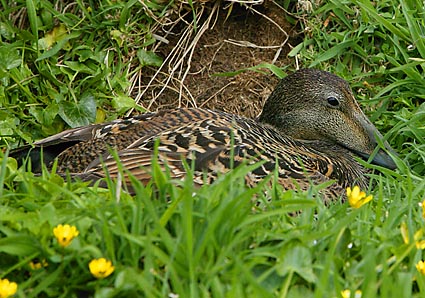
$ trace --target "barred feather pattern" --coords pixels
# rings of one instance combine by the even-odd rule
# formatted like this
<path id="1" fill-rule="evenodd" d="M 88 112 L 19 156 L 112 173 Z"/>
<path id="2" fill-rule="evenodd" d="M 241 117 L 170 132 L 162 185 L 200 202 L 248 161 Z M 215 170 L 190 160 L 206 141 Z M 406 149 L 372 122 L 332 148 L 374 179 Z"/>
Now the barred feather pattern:
<path id="1" fill-rule="evenodd" d="M 63 151 L 59 156 L 59 172 L 83 173 L 80 176 L 105 177 L 104 167 L 106 167 L 111 177 L 116 177 L 119 171 L 115 159 L 110 153 L 110 149 L 117 150 L 120 163 L 137 178 L 142 181 L 148 181 L 150 177 L 149 169 L 155 146 L 157 142 L 158 161 L 164 167 L 168 167 L 174 179 L 185 177 L 185 170 L 181 159 L 185 159 L 189 165 L 193 162 L 195 171 L 195 182 L 200 184 L 213 182 L 219 173 L 224 173 L 244 162 L 248 164 L 262 163 L 247 176 L 247 183 L 253 185 L 277 169 L 280 183 L 287 188 L 305 188 L 311 183 L 320 183 L 330 180 L 336 180 L 333 193 L 341 193 L 342 189 L 355 183 L 363 187 L 367 184 L 363 167 L 358 164 L 347 149 L 322 141 L 297 140 L 283 135 L 270 125 L 260 123 L 254 120 L 222 112 L 198 109 L 178 109 L 143 115 L 99 126 L 94 126 L 87 141 L 81 142 Z"/>

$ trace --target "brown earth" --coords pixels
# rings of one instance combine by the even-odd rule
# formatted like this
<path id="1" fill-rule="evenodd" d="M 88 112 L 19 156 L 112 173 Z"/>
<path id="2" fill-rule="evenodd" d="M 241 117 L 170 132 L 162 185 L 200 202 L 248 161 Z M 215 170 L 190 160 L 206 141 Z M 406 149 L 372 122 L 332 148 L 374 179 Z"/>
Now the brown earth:
<path id="1" fill-rule="evenodd" d="M 136 99 L 141 106 L 150 111 L 184 106 L 217 109 L 250 117 L 257 117 L 265 101 L 278 81 L 277 77 L 264 67 L 261 71 L 245 71 L 238 74 L 216 75 L 241 70 L 264 63 L 271 63 L 279 67 L 294 65 L 294 60 L 286 57 L 291 48 L 291 43 L 299 42 L 295 27 L 287 21 L 287 12 L 272 1 L 265 1 L 262 5 L 243 6 L 236 3 L 225 2 L 220 4 L 214 3 L 205 3 L 202 7 L 203 11 L 197 22 L 197 31 L 193 29 L 192 13 L 189 9 L 187 15 L 179 18 L 179 22 L 171 22 L 172 25 L 159 27 L 155 34 L 168 40 L 168 45 L 163 41 L 154 51 L 165 58 L 165 62 L 159 73 L 155 73 L 155 69 L 144 72 L 141 86 L 133 91 L 140 95 Z"/>

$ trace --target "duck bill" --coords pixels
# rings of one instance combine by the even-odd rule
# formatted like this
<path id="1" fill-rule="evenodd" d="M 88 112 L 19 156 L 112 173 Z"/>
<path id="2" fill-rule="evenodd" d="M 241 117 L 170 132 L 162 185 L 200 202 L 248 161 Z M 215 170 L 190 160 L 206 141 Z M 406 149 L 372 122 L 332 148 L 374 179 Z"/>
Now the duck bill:
<path id="1" fill-rule="evenodd" d="M 393 170 L 397 168 L 396 164 L 390 156 L 390 155 L 385 152 L 384 150 L 380 149 L 379 150 L 373 157 L 371 161 L 373 164 L 387 168 Z M 357 154 L 367 160 L 370 159 L 371 155 L 361 152 L 357 152 Z"/>
<path id="2" fill-rule="evenodd" d="M 374 156 L 373 153 L 378 145 L 378 139 L 382 141 L 383 137 L 373 124 L 364 116 L 359 119 L 369 138 L 370 144 L 370 153 L 361 152 L 357 152 L 357 154 L 366 159 L 379 166 L 385 167 L 392 170 L 397 168 L 396 164 L 391 157 L 389 153 L 396 155 L 395 151 L 391 147 L 387 141 L 383 141 L 384 149 L 380 148 Z"/>

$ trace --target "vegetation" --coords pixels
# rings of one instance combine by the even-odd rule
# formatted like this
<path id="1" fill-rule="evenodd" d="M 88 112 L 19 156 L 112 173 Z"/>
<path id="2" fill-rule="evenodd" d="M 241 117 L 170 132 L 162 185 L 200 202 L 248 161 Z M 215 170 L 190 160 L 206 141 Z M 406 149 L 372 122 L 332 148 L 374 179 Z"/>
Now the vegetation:
<path id="1" fill-rule="evenodd" d="M 424 257 L 425 239 L 425 214 L 421 206 L 425 196 L 425 79 L 425 8 L 420 0 L 389 0 L 372 2 L 361 0 L 328 1 L 317 7 L 305 0 L 288 20 L 298 23 L 306 38 L 288 54 L 301 64 L 334 72 L 350 81 L 366 112 L 398 153 L 396 171 L 385 170 L 372 176 L 370 190 L 373 200 L 357 209 L 338 201 L 325 206 L 318 193 L 320 185 L 306 192 L 283 191 L 280 186 L 267 181 L 253 188 L 246 188 L 242 181 L 249 168 L 241 167 L 221 177 L 214 184 L 195 189 L 190 175 L 182 182 L 173 181 L 153 165 L 153 182 L 146 187 L 133 180 L 136 196 L 128 196 L 111 180 L 107 189 L 70 181 L 45 170 L 40 177 L 18 167 L 16 161 L 7 157 L 6 146 L 13 147 L 78 125 L 120 117 L 135 106 L 131 96 L 134 77 L 144 66 L 159 66 L 162 60 L 151 51 L 155 41 L 153 33 L 158 19 L 177 8 L 175 3 L 140 1 L 59 2 L 54 4 L 44 0 L 1 1 L 2 8 L 0 15 L 0 145 L 4 150 L 0 162 L 0 279 L 18 283 L 16 297 L 348 297 L 360 289 L 362 297 L 423 297 L 425 293 Z M 64 226 L 53 232 L 60 224 L 75 226 L 71 237 L 64 239 Z M 88 268 L 93 260 L 105 258 L 107 267 Z M 286 9 L 296 8 L 288 1 L 283 1 Z M 198 4 L 189 1 L 194 11 Z"/>

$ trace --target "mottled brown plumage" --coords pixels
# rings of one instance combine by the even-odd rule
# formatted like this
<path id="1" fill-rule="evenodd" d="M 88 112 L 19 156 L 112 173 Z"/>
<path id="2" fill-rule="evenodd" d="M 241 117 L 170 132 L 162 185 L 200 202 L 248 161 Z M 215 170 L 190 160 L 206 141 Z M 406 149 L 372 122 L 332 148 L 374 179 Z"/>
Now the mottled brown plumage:
<path id="1" fill-rule="evenodd" d="M 312 183 L 316 184 L 332 180 L 337 181 L 325 191 L 325 196 L 332 198 L 341 194 L 344 188 L 356 184 L 367 188 L 368 179 L 365 175 L 366 170 L 355 159 L 355 155 L 368 159 L 377 145 L 377 139 L 382 136 L 362 112 L 346 82 L 338 77 L 326 72 L 306 69 L 298 71 L 282 80 L 268 99 L 258 121 L 218 111 L 199 109 L 177 109 L 145 114 L 131 118 L 69 130 L 37 142 L 31 155 L 35 169 L 39 171 L 40 165 L 36 160 L 42 147 L 45 163 L 49 164 L 54 158 L 58 159 L 58 173 L 70 172 L 72 176 L 88 180 L 94 180 L 105 177 L 104 166 L 112 177 L 117 177 L 119 170 L 110 150 L 115 149 L 124 168 L 145 183 L 150 179 L 150 167 L 155 145 L 158 144 L 158 162 L 163 167 L 167 166 L 175 179 L 186 176 L 182 160 L 194 163 L 196 184 L 214 181 L 218 173 L 223 173 L 245 161 L 249 164 L 264 162 L 246 176 L 247 184 L 254 184 L 277 169 L 280 183 L 287 189 L 305 188 Z M 390 168 L 396 167 L 389 155 L 380 149 L 371 162 Z M 27 154 L 27 148 L 14 152 L 12 156 L 19 157 Z M 385 143 L 386 149 L 391 151 L 389 144 Z"/>

